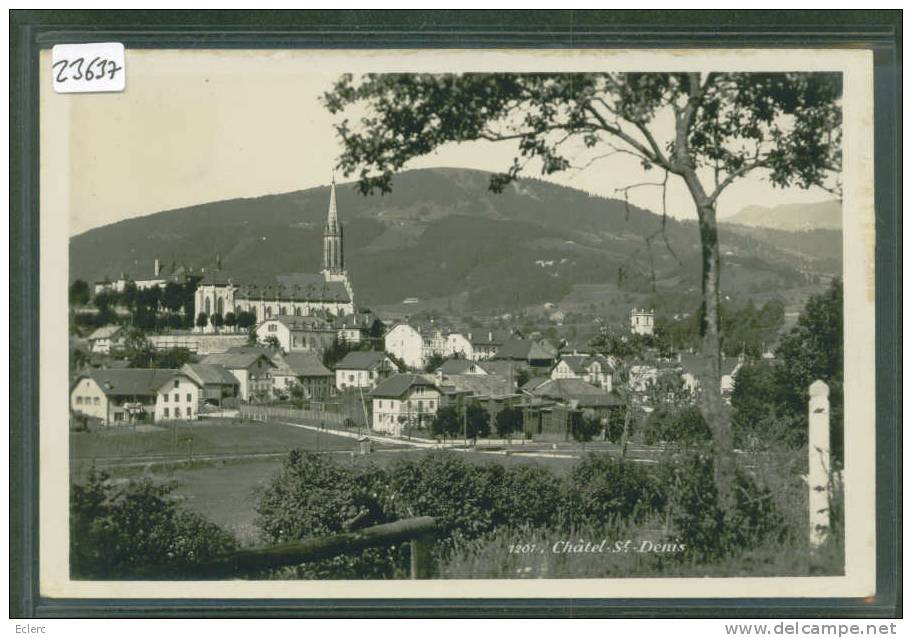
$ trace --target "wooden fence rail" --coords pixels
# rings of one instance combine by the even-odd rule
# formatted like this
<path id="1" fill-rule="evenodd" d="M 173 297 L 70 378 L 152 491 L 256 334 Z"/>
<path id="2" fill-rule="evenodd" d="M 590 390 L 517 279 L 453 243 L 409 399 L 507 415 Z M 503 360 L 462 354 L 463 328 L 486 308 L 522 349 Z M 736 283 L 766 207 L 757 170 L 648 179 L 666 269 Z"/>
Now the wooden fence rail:
<path id="1" fill-rule="evenodd" d="M 242 405 L 239 410 L 239 415 L 243 418 L 252 420 L 289 419 L 294 419 L 323 422 L 328 425 L 341 425 L 344 421 L 344 415 L 324 410 L 309 410 L 271 406 L 258 406 Z"/>
<path id="2" fill-rule="evenodd" d="M 394 546 L 406 541 L 410 541 L 410 575 L 412 579 L 428 578 L 430 574 L 430 549 L 437 527 L 435 518 L 424 516 L 406 519 L 330 536 L 315 537 L 294 542 L 240 550 L 226 554 L 213 561 L 194 566 L 192 570 L 194 577 L 207 578 L 222 578 L 241 577 L 252 572 L 285 567 L 356 552 L 369 548 Z"/>

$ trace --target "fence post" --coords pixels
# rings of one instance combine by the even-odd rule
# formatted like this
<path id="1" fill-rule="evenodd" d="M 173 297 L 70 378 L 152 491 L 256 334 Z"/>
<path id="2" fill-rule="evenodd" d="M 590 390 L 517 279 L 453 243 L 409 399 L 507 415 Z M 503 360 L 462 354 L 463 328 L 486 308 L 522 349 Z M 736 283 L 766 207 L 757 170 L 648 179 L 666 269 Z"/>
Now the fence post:
<path id="1" fill-rule="evenodd" d="M 809 537 L 811 550 L 816 549 L 825 541 L 830 527 L 829 496 L 830 463 L 829 388 L 823 381 L 817 380 L 809 386 L 808 420 L 809 424 L 808 439 L 808 477 Z"/>
<path id="2" fill-rule="evenodd" d="M 431 560 L 430 551 L 430 538 L 427 536 L 420 536 L 410 541 L 410 579 L 426 579 L 430 577 L 430 564 Z"/>

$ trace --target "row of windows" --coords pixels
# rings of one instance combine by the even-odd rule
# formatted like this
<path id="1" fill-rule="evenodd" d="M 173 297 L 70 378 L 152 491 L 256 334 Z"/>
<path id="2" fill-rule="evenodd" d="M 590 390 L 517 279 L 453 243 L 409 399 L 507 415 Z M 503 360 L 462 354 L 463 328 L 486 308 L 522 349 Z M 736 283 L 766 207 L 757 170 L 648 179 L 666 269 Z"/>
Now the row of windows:
<path id="1" fill-rule="evenodd" d="M 410 401 L 406 402 L 406 409 L 410 410 L 415 409 L 420 412 L 425 410 L 425 406 L 430 411 L 434 410 L 437 402 L 433 400 L 422 401 L 424 400 L 419 400 L 414 403 Z M 397 402 L 393 400 L 388 400 L 389 405 L 388 408 L 392 409 L 396 407 Z M 378 409 L 384 409 L 384 400 L 378 400 Z"/>
<path id="2" fill-rule="evenodd" d="M 174 407 L 174 417 L 179 418 L 182 416 L 180 407 Z M 163 416 L 168 419 L 170 416 L 168 407 L 163 407 Z M 185 413 L 187 417 L 192 417 L 192 408 L 188 406 L 186 409 Z"/>
<path id="3" fill-rule="evenodd" d="M 100 405 L 100 397 L 87 397 L 77 396 L 74 402 L 78 405 Z"/>
<path id="4" fill-rule="evenodd" d="M 173 401 L 177 404 L 180 400 L 180 393 L 173 393 Z M 186 393 L 186 402 L 192 402 L 193 400 L 191 393 Z M 169 402 L 169 396 L 166 392 L 163 396 L 163 402 Z"/>

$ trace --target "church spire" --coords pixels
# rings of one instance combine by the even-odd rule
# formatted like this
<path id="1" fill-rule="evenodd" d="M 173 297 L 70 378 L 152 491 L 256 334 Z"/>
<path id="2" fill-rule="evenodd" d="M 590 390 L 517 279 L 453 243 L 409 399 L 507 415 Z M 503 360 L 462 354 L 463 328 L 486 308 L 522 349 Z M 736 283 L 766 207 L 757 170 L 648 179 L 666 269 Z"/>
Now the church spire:
<path id="1" fill-rule="evenodd" d="M 342 225 L 339 220 L 337 207 L 334 174 L 331 183 L 329 205 L 326 224 L 324 231 L 323 254 L 323 269 L 324 275 L 327 279 L 344 274 L 343 233 Z"/>
<path id="2" fill-rule="evenodd" d="M 332 175 L 329 206 L 326 228 L 326 234 L 340 229 L 339 225 L 337 208 L 335 186 L 334 171 Z"/>

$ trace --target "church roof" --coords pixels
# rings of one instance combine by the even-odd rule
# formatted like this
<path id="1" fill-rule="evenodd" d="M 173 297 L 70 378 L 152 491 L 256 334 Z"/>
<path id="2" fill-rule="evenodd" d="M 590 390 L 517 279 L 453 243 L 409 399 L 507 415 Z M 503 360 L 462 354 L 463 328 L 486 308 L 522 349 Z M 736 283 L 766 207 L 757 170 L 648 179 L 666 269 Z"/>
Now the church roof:
<path id="1" fill-rule="evenodd" d="M 325 281 L 323 275 L 318 273 L 291 273 L 277 275 L 274 282 L 245 282 L 236 279 L 232 282 L 239 286 L 235 299 L 258 300 L 312 301 L 344 303 L 350 302 L 351 298 L 343 282 L 337 281 Z"/>

